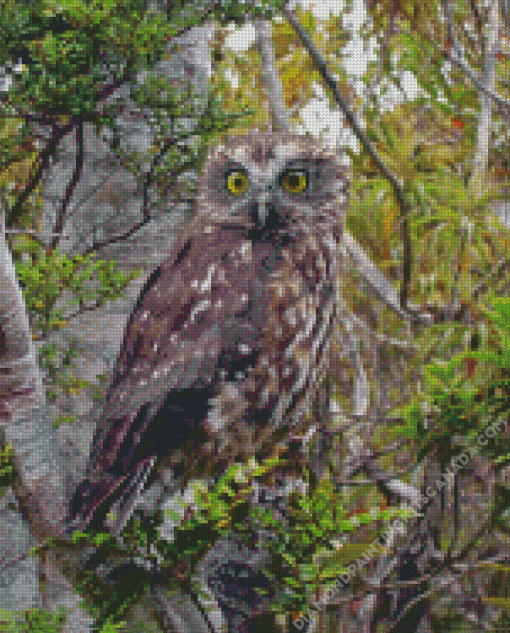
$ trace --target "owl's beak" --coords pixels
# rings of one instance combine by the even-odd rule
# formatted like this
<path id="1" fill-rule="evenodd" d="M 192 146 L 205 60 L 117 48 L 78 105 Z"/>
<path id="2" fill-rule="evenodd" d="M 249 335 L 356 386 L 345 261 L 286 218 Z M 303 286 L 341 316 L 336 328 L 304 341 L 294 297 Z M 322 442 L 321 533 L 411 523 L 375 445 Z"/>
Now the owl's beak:
<path id="1" fill-rule="evenodd" d="M 274 214 L 274 209 L 271 198 L 270 192 L 262 192 L 258 197 L 253 207 L 253 218 L 258 227 L 263 228 L 267 225 L 270 219 L 270 215 Z"/>

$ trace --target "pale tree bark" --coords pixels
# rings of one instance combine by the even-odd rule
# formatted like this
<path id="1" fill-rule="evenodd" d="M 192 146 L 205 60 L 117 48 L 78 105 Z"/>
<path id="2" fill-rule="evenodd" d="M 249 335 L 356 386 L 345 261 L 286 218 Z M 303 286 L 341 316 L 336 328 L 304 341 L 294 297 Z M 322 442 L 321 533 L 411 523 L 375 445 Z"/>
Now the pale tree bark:
<path id="1" fill-rule="evenodd" d="M 62 457 L 57 449 L 56 434 L 47 418 L 43 415 L 35 417 L 34 411 L 40 412 L 44 404 L 44 396 L 40 371 L 37 362 L 36 350 L 31 338 L 28 317 L 21 289 L 16 277 L 13 259 L 5 240 L 4 210 L 1 208 L 0 233 L 0 322 L 1 332 L 0 365 L 1 372 L 0 393 L 0 416 L 5 438 L 14 450 L 14 464 L 23 481 L 16 495 L 34 532 L 42 537 L 60 532 L 60 521 L 64 512 L 65 496 L 61 479 L 58 475 L 63 466 Z"/>
<path id="2" fill-rule="evenodd" d="M 270 120 L 272 128 L 274 132 L 290 132 L 290 126 L 289 115 L 284 103 L 282 84 L 278 76 L 276 68 L 276 62 L 274 53 L 271 29 L 271 22 L 261 18 L 256 18 L 254 22 L 257 35 L 257 45 L 261 60 L 261 74 L 267 106 L 270 113 Z"/>
<path id="3" fill-rule="evenodd" d="M 472 162 L 472 170 L 468 190 L 478 198 L 483 194 L 488 166 L 492 112 L 492 99 L 487 93 L 481 92 L 479 97 L 480 103 L 480 111 L 477 130 L 477 138 L 475 151 Z M 499 0 L 491 0 L 488 4 L 488 18 L 485 27 L 485 41 L 483 47 L 483 70 L 482 83 L 491 92 L 495 92 L 495 67 L 499 26 Z M 451 28 L 455 28 L 452 23 Z"/>
<path id="4" fill-rule="evenodd" d="M 17 475 L 13 492 L 8 491 L 1 500 L 0 509 L 1 557 L 0 572 L 3 582 L 0 598 L 5 598 L 8 591 L 16 601 L 16 593 L 26 586 L 28 597 L 28 604 L 20 595 L 18 606 L 22 608 L 47 607 L 60 602 L 59 598 L 73 592 L 70 584 L 58 568 L 51 555 L 43 555 L 36 565 L 36 559 L 27 559 L 27 548 L 42 544 L 49 537 L 60 537 L 63 532 L 62 520 L 66 510 L 67 491 L 65 487 L 68 457 L 62 449 L 45 404 L 41 373 L 37 361 L 37 353 L 31 338 L 29 322 L 21 289 L 16 277 L 12 256 L 5 240 L 5 212 L 3 205 L 0 211 L 0 413 L 0 426 L 4 440 L 14 449 L 14 463 Z M 86 624 L 86 614 L 79 614 L 79 598 L 75 595 L 66 603 L 69 608 L 69 621 L 77 623 L 76 614 L 80 615 L 80 627 Z M 35 574 L 45 579 L 44 588 L 38 596 L 34 590 L 37 586 Z"/>

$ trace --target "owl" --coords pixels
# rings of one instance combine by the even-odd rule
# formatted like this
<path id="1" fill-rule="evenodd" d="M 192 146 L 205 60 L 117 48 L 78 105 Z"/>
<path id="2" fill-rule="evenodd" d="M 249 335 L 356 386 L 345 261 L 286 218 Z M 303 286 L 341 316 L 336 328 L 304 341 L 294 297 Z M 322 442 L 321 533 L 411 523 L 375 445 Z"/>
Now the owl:
<path id="1" fill-rule="evenodd" d="M 124 516 L 157 467 L 171 468 L 179 481 L 203 473 L 216 474 L 233 461 L 264 454 L 291 429 L 302 426 L 328 363 L 328 344 L 335 317 L 335 297 L 340 274 L 339 249 L 348 197 L 348 175 L 337 154 L 307 136 L 251 133 L 232 138 L 212 149 L 199 177 L 194 214 L 175 241 L 168 256 L 146 281 L 128 322 L 113 378 L 95 434 L 86 473 L 71 499 L 68 521 L 75 527 L 103 526 L 114 502 Z"/>

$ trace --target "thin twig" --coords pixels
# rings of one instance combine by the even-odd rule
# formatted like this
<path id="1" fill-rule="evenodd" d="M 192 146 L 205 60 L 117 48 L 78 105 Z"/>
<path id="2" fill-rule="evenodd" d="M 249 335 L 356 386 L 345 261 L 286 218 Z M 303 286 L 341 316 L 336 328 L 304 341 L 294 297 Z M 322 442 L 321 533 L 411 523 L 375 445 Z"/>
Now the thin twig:
<path id="1" fill-rule="evenodd" d="M 74 129 L 77 119 L 76 117 L 71 117 L 67 124 L 60 127 L 53 126 L 53 131 L 44 149 L 41 151 L 37 160 L 38 166 L 31 176 L 26 186 L 11 209 L 7 211 L 7 222 L 11 224 L 16 220 L 21 212 L 24 203 L 37 186 L 41 179 L 44 172 L 49 166 L 50 159 L 54 154 L 62 138 L 67 134 Z"/>
<path id="2" fill-rule="evenodd" d="M 63 229 L 66 216 L 66 211 L 72 196 L 80 179 L 83 170 L 84 156 L 83 120 L 79 120 L 76 127 L 77 149 L 76 164 L 70 181 L 66 187 L 65 195 L 59 210 L 55 224 L 55 232 L 51 244 L 51 248 L 54 249 L 58 246 Z"/>

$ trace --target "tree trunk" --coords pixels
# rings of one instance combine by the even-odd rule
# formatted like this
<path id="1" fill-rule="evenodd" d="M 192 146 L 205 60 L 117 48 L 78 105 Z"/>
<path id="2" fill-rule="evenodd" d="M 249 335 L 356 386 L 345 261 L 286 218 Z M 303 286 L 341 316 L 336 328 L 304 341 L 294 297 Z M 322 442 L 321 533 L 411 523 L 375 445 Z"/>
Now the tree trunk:
<path id="1" fill-rule="evenodd" d="M 492 111 L 492 99 L 487 93 L 481 92 L 479 98 L 481 106 L 478 123 L 476 147 L 472 162 L 472 170 L 469 185 L 469 191 L 477 198 L 482 197 L 487 172 L 490 140 L 490 130 Z M 488 20 L 486 25 L 485 40 L 483 47 L 483 84 L 490 92 L 495 92 L 495 67 L 499 26 L 499 0 L 491 0 L 488 6 Z"/>

